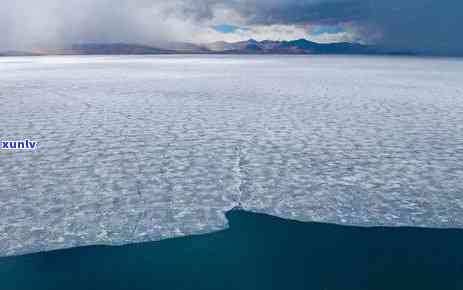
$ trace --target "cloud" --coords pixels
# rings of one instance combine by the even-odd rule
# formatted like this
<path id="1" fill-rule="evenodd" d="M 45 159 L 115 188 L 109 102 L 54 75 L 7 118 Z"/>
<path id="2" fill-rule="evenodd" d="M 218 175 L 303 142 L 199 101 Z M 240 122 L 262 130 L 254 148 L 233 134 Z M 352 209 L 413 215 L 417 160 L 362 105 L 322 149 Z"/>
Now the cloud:
<path id="1" fill-rule="evenodd" d="M 278 39 L 301 36 L 321 41 L 354 40 L 370 43 L 375 43 L 397 49 L 406 49 L 446 54 L 463 53 L 463 40 L 460 36 L 463 23 L 463 1 L 457 0 L 438 1 L 434 0 L 173 0 L 167 1 L 153 0 L 2 0 L 0 14 L 0 51 L 9 48 L 20 48 L 64 45 L 77 42 L 134 42 L 148 44 L 156 44 L 168 41 L 189 41 L 223 39 L 224 35 L 210 28 L 225 23 L 248 28 L 227 34 L 226 39 L 247 37 L 254 38 L 273 37 Z M 311 27 L 324 26 L 326 31 L 314 32 Z M 331 31 L 329 26 L 339 28 Z"/>
<path id="2" fill-rule="evenodd" d="M 21 0 L 2 0 L 0 15 L 0 49 L 24 49 L 62 46 L 82 42 L 124 42 L 155 43 L 176 40 L 184 36 L 190 29 L 194 18 L 202 18 L 211 17 L 206 13 L 207 7 L 202 10 L 196 5 L 193 13 L 192 1 L 182 1 L 118 0 L 43 0 L 39 1 Z"/>
<path id="3" fill-rule="evenodd" d="M 294 24 L 317 23 L 335 23 L 351 21 L 355 19 L 360 18 L 366 13 L 367 1 L 359 0 L 232 0 L 230 1 L 224 1 L 223 5 L 227 6 L 238 11 L 242 15 L 251 23 L 260 24 Z"/>
<path id="4" fill-rule="evenodd" d="M 249 27 L 238 27 L 231 32 L 227 31 L 223 31 L 214 27 L 212 30 L 204 31 L 196 36 L 198 41 L 205 43 L 216 41 L 236 42 L 251 39 L 251 38 L 259 41 L 266 40 L 291 40 L 304 38 L 313 41 L 321 43 L 346 42 L 357 42 L 359 41 L 354 34 L 344 31 L 337 31 L 319 32 L 313 33 L 311 29 L 316 30 L 316 27 L 309 27 L 297 25 L 253 25 Z"/>
<path id="5" fill-rule="evenodd" d="M 307 30 L 302 27 L 291 25 L 256 25 L 237 29 L 232 33 L 225 33 L 214 29 L 214 31 L 207 31 L 206 33 L 202 33 L 200 37 L 202 42 L 206 43 L 219 40 L 220 41 L 234 42 L 246 40 L 253 38 L 259 41 L 264 40 L 290 40 L 304 38 L 308 38 L 309 35 Z"/>

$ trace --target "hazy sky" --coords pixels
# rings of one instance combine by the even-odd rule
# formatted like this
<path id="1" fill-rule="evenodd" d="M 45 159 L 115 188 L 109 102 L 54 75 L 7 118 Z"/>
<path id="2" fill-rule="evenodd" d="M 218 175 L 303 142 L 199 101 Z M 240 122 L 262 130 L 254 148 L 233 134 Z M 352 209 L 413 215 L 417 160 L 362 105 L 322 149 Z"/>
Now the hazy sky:
<path id="1" fill-rule="evenodd" d="M 463 25 L 463 1 L 458 0 L 259 0 L 69 0 L 2 0 L 0 7 L 0 50 L 54 47 L 86 42 L 132 42 L 155 45 L 170 41 L 208 42 L 219 40 L 231 41 L 252 38 L 259 39 L 293 39 L 302 37 L 321 42 L 346 41 L 355 41 L 367 43 L 375 43 L 394 48 L 436 52 L 437 53 L 463 53 L 463 40 L 460 30 Z"/>

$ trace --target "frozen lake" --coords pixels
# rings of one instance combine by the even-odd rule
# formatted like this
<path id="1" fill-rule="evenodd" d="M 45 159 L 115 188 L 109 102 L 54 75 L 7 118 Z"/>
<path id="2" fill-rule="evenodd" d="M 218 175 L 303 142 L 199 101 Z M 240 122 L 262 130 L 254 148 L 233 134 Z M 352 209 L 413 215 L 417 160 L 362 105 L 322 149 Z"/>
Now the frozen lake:
<path id="1" fill-rule="evenodd" d="M 0 256 L 94 244 L 121 244 L 209 232 L 227 227 L 224 212 L 240 204 L 247 210 L 293 219 L 365 226 L 414 226 L 463 228 L 463 61 L 454 59 L 431 59 L 388 57 L 283 56 L 122 56 L 118 57 L 58 57 L 0 58 L 0 140 L 30 139 L 39 142 L 37 151 L 0 151 Z"/>

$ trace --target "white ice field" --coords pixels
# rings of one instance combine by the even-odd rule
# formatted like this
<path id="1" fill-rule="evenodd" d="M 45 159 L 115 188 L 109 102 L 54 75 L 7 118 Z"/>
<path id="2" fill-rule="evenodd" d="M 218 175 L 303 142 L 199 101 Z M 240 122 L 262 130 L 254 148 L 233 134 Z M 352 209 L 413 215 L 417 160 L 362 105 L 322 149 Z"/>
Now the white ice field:
<path id="1" fill-rule="evenodd" d="M 390 226 L 463 227 L 463 60 L 389 57 L 257 56 L 121 56 L 117 57 L 50 57 L 0 58 L 0 140 L 30 139 L 39 142 L 37 152 L 0 151 L 0 256 L 95 244 L 121 244 L 209 232 L 225 228 L 227 223 L 224 212 L 240 204 L 247 210 L 293 219 L 365 226 Z"/>

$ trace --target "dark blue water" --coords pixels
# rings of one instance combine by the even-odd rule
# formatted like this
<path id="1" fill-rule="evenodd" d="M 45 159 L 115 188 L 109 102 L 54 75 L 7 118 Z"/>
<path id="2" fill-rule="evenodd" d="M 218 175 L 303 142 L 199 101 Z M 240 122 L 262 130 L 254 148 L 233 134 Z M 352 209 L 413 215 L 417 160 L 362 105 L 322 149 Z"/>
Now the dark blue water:
<path id="1" fill-rule="evenodd" d="M 210 234 L 120 247 L 107 247 L 103 246 L 79 248 L 0 259 L 0 290 L 37 290 L 128 289 L 132 290 L 145 289 L 309 289 L 331 290 L 338 289 L 361 290 L 434 289 L 463 289 L 463 230 L 442 230 L 407 228 L 362 228 L 290 221 L 269 216 L 239 211 L 232 211 L 227 214 L 230 224 L 230 229 Z"/>

